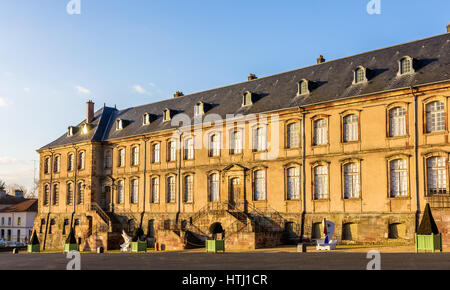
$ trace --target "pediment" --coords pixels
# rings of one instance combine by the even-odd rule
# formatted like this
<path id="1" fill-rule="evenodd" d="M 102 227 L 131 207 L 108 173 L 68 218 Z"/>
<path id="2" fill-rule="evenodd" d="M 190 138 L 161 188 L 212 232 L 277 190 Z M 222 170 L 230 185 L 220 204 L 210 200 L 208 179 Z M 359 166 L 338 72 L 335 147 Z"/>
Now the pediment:
<path id="1" fill-rule="evenodd" d="M 233 171 L 244 171 L 248 170 L 248 168 L 240 164 L 232 164 L 228 166 L 223 169 L 224 172 Z"/>

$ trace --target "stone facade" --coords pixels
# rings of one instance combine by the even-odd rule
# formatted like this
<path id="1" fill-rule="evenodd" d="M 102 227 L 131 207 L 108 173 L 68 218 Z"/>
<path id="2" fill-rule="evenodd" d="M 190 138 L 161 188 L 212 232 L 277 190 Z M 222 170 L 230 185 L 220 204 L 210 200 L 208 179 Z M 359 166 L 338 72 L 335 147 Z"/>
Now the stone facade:
<path id="1" fill-rule="evenodd" d="M 226 249 L 252 249 L 294 241 L 320 239 L 320 224 L 323 217 L 336 223 L 335 238 L 344 243 L 412 243 L 420 214 L 426 203 L 430 202 L 439 227 L 448 246 L 450 220 L 448 219 L 450 204 L 448 163 L 450 151 L 448 119 L 448 100 L 450 96 L 450 81 L 388 91 L 384 86 L 376 93 L 300 107 L 264 112 L 264 116 L 248 114 L 234 121 L 231 130 L 242 130 L 242 152 L 236 153 L 229 149 L 230 127 L 226 124 L 211 123 L 178 131 L 174 128 L 101 141 L 86 141 L 40 149 L 39 213 L 34 225 L 46 248 L 61 248 L 68 232 L 64 230 L 65 219 L 71 224 L 77 219 L 76 234 L 84 250 L 91 250 L 100 245 L 110 249 L 117 248 L 121 241 L 120 233 L 123 229 L 130 234 L 137 226 L 142 226 L 146 235 L 172 251 L 186 248 L 188 231 L 203 239 L 212 237 L 208 228 L 215 223 L 220 223 L 225 231 Z M 430 190 L 428 181 L 433 175 L 427 163 L 434 157 L 443 157 L 445 174 L 440 194 Z M 438 104 L 444 121 L 442 130 L 429 132 L 429 104 Z M 397 136 L 390 134 L 393 109 L 399 109 L 404 119 L 403 133 Z M 268 149 L 254 149 L 254 131 L 264 127 Z M 218 134 L 220 147 L 218 154 L 212 154 L 205 141 L 213 134 Z M 353 166 L 354 191 L 349 195 L 346 186 L 348 164 Z M 349 141 L 344 133 L 349 115 L 353 118 L 354 138 Z M 288 199 L 288 178 L 293 176 L 299 194 Z M 191 138 L 196 145 L 192 155 L 187 158 L 185 141 Z M 322 121 L 323 129 L 322 142 L 317 144 L 317 121 Z M 69 184 L 73 185 L 72 193 L 76 202 L 68 201 Z M 76 156 L 74 167 L 69 170 L 71 153 Z M 401 189 L 397 189 L 392 177 L 401 179 Z M 211 200 L 212 183 L 217 193 L 217 200 Z M 294 146 L 288 146 L 289 137 L 300 141 Z M 175 142 L 177 150 L 172 155 L 170 142 Z M 397 172 L 393 161 L 400 161 L 402 165 Z M 159 146 L 158 158 L 154 159 L 155 145 Z M 189 95 L 175 99 L 181 102 Z M 188 186 L 193 195 L 187 196 Z M 60 163 L 55 170 L 56 159 Z M 265 193 L 257 197 L 257 191 Z"/>

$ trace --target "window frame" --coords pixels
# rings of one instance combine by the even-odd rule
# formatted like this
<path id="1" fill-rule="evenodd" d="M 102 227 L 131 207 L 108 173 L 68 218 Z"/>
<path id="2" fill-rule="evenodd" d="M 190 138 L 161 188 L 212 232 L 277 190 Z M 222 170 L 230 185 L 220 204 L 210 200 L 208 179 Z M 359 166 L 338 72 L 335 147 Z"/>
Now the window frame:
<path id="1" fill-rule="evenodd" d="M 297 119 L 293 119 L 295 120 L 289 120 L 285 122 L 285 149 L 289 150 L 302 148 L 301 147 L 301 120 Z M 292 146 L 290 143 L 291 139 L 290 140 L 290 135 L 289 126 L 293 126 L 294 125 L 298 126 L 296 132 L 297 140 L 297 144 L 296 146 Z"/>
<path id="2" fill-rule="evenodd" d="M 132 177 L 130 180 L 130 204 L 139 204 L 139 189 L 140 191 L 139 178 L 137 177 Z M 135 182 L 137 182 L 137 186 L 135 187 L 134 181 Z M 134 200 L 133 201 L 133 196 L 136 199 Z M 134 192 L 134 190 L 135 189 L 138 191 Z M 136 196 L 133 195 L 135 194 Z"/>
<path id="3" fill-rule="evenodd" d="M 221 133 L 219 132 L 212 132 L 208 134 L 208 157 L 213 158 L 217 158 L 221 157 L 222 152 L 221 147 L 222 142 Z M 212 137 L 213 139 L 213 137 L 217 137 L 218 139 L 213 145 Z M 215 143 L 216 145 L 217 143 L 218 148 L 213 148 Z M 216 152 L 217 152 L 217 154 L 213 153 Z"/>
<path id="4" fill-rule="evenodd" d="M 138 167 L 140 164 L 140 146 L 138 145 L 132 145 L 131 150 L 131 156 L 130 160 L 132 168 L 133 167 Z M 137 149 L 137 152 L 134 151 Z"/>
<path id="5" fill-rule="evenodd" d="M 253 202 L 266 202 L 267 200 L 267 179 L 268 181 L 267 172 L 267 168 L 265 167 L 257 167 L 252 169 L 252 198 Z M 260 199 L 258 199 L 256 198 L 257 184 L 257 172 L 263 172 L 264 176 L 264 187 L 263 185 L 264 193 L 264 198 Z"/>
<path id="6" fill-rule="evenodd" d="M 386 107 L 386 138 L 391 139 L 396 139 L 409 137 L 409 121 L 408 123 L 409 117 L 409 103 L 403 102 L 397 102 L 391 104 Z M 391 130 L 391 111 L 399 108 L 404 109 L 405 111 L 404 121 L 405 123 L 405 134 L 403 135 L 399 135 L 393 136 Z"/>
<path id="7" fill-rule="evenodd" d="M 242 128 L 233 128 L 229 130 L 229 137 L 230 135 L 229 142 L 229 154 L 233 156 L 235 156 L 242 155 L 244 151 L 244 133 L 243 135 L 244 129 Z M 238 133 L 240 134 L 240 145 L 239 152 L 237 152 L 235 147 L 237 139 L 235 137 L 237 132 Z"/>
<path id="8" fill-rule="evenodd" d="M 211 171 L 213 172 L 209 172 L 207 176 L 208 178 L 207 187 L 208 185 L 208 191 L 207 189 L 208 197 L 208 202 L 220 202 L 221 200 L 221 173 L 218 171 Z M 217 200 L 213 200 L 212 197 L 212 177 L 215 175 L 217 175 L 217 181 L 213 181 L 216 182 L 217 182 Z"/>
<path id="9" fill-rule="evenodd" d="M 426 135 L 431 135 L 448 134 L 448 108 L 447 99 L 443 97 L 432 97 L 425 100 L 424 99 L 423 106 L 423 134 Z M 436 102 L 441 102 L 443 105 L 444 123 L 444 129 L 439 131 L 436 131 L 428 132 L 428 112 L 427 107 L 433 103 L 435 103 Z"/>
<path id="10" fill-rule="evenodd" d="M 311 167 L 312 185 L 312 191 L 311 189 L 312 195 L 312 200 L 315 201 L 329 201 L 330 199 L 330 163 L 327 161 L 318 161 L 314 163 L 313 163 Z M 316 198 L 316 175 L 315 173 L 317 168 L 322 166 L 326 168 L 327 172 L 327 185 L 326 183 L 327 196 L 323 198 Z"/>
<path id="11" fill-rule="evenodd" d="M 321 114 L 323 115 L 317 115 L 312 118 L 311 119 L 311 129 L 312 127 L 311 134 L 311 146 L 314 147 L 328 146 L 330 141 L 329 138 L 329 115 L 325 115 Z M 326 139 L 326 143 L 320 143 L 320 144 L 316 142 L 316 128 L 315 126 L 316 122 L 321 121 L 319 120 L 324 120 L 326 123 L 325 130 L 326 128 L 326 134 L 325 134 L 327 141 Z"/>
<path id="12" fill-rule="evenodd" d="M 151 145 L 151 163 L 153 164 L 157 164 L 161 163 L 161 142 L 153 142 Z M 155 151 L 156 146 L 158 148 L 157 153 L 159 154 L 155 155 L 156 149 Z M 155 156 L 156 157 L 157 155 L 157 160 L 156 160 Z"/>
<path id="13" fill-rule="evenodd" d="M 425 177 L 424 188 L 425 197 L 442 196 L 450 196 L 449 174 L 449 156 L 447 152 L 444 152 L 441 151 L 437 152 L 432 152 L 424 155 L 423 162 L 424 160 Z M 444 158 L 444 164 L 446 164 L 445 168 L 446 170 L 445 174 L 446 178 L 446 193 L 444 194 L 430 194 L 429 181 L 429 173 L 428 160 L 432 158 Z"/>
<path id="14" fill-rule="evenodd" d="M 177 192 L 178 188 L 177 187 L 177 183 L 176 179 L 177 175 L 172 173 L 168 174 L 167 174 L 165 178 L 166 184 L 166 203 L 169 204 L 173 204 L 177 203 Z M 173 196 L 173 201 L 171 198 L 171 192 L 170 187 L 172 183 L 169 182 L 169 179 L 173 179 L 173 191 L 174 189 Z"/>
<path id="15" fill-rule="evenodd" d="M 362 159 L 354 158 L 348 158 L 350 159 L 342 160 L 341 163 L 341 198 L 344 200 L 361 200 L 362 198 L 362 173 L 361 167 Z M 358 173 L 357 171 L 358 181 L 358 188 L 357 197 L 352 196 L 348 197 L 346 195 L 346 166 L 350 165 L 351 164 L 355 164 L 357 167 Z"/>
<path id="16" fill-rule="evenodd" d="M 350 110 L 340 113 L 341 117 L 341 143 L 344 144 L 358 143 L 361 142 L 361 128 L 360 115 L 360 111 L 358 110 Z M 346 125 L 345 120 L 351 116 L 355 116 L 357 121 L 352 124 L 356 124 L 357 128 L 356 133 L 357 135 L 355 140 L 346 140 L 345 133 L 346 135 Z"/>
<path id="17" fill-rule="evenodd" d="M 154 176 L 150 176 L 151 194 L 150 204 L 159 204 L 160 202 L 160 191 L 161 179 L 159 175 L 152 175 Z M 157 190 L 156 195 L 155 194 L 154 189 L 154 185 L 153 180 L 157 180 Z M 155 196 L 158 198 L 155 201 Z"/>
<path id="18" fill-rule="evenodd" d="M 301 200 L 302 189 L 301 170 L 301 165 L 297 163 L 289 163 L 284 166 L 285 190 L 284 198 L 285 196 L 285 201 L 290 202 L 297 201 Z M 298 174 L 297 179 L 298 177 L 298 198 L 295 198 L 295 192 L 294 194 L 294 198 L 289 199 L 289 170 L 292 169 L 296 169 L 298 170 Z"/>
<path id="19" fill-rule="evenodd" d="M 415 73 L 414 63 L 414 59 L 412 57 L 408 56 L 404 56 L 398 60 L 398 76 L 402 76 L 411 74 Z M 408 72 L 403 72 L 403 62 L 407 60 L 409 62 L 410 66 L 410 71 Z"/>
<path id="20" fill-rule="evenodd" d="M 387 187 L 388 189 L 387 194 L 387 198 L 390 199 L 409 199 L 411 196 L 411 186 L 410 173 L 411 175 L 410 166 L 410 158 L 411 156 L 404 154 L 397 154 L 395 155 L 389 156 L 387 159 L 387 180 L 388 182 Z M 391 167 L 393 162 L 399 160 L 403 160 L 406 164 L 406 169 L 396 169 L 399 170 L 406 170 L 406 184 L 407 188 L 406 191 L 406 195 L 402 195 L 400 194 L 396 196 L 395 197 L 392 193 L 392 169 Z"/>
<path id="21" fill-rule="evenodd" d="M 183 175 L 183 203 L 188 204 L 192 204 L 194 201 L 194 192 L 195 182 L 194 173 L 187 173 Z M 186 180 L 189 178 L 193 179 L 191 181 L 190 191 L 191 189 L 190 195 L 188 195 L 187 189 L 187 185 Z M 190 196 L 190 199 L 187 198 Z"/>

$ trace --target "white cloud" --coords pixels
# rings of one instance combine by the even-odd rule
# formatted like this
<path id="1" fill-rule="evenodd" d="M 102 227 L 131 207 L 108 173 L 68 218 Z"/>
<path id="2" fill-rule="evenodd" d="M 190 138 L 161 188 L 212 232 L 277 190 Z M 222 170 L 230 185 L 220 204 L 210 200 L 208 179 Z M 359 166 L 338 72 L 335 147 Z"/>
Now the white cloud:
<path id="1" fill-rule="evenodd" d="M 17 159 L 15 158 L 4 156 L 0 156 L 0 165 L 6 165 L 13 164 L 17 162 Z"/>
<path id="2" fill-rule="evenodd" d="M 149 85 L 153 87 L 156 87 L 156 84 L 152 82 L 150 82 Z"/>
<path id="3" fill-rule="evenodd" d="M 149 95 L 150 93 L 145 89 L 141 86 L 139 85 L 136 85 L 132 86 L 133 90 L 138 93 L 140 94 Z"/>
<path id="4" fill-rule="evenodd" d="M 9 105 L 11 105 L 11 101 L 8 100 L 8 99 L 1 97 L 0 98 L 0 107 L 5 107 Z"/>
<path id="5" fill-rule="evenodd" d="M 90 95 L 91 93 L 92 92 L 88 89 L 84 87 L 78 85 L 74 87 L 76 88 L 74 89 L 76 89 L 78 93 L 86 95 Z"/>
<path id="6" fill-rule="evenodd" d="M 32 90 L 29 88 L 24 88 L 24 90 L 23 88 L 24 92 L 28 93 Z"/>

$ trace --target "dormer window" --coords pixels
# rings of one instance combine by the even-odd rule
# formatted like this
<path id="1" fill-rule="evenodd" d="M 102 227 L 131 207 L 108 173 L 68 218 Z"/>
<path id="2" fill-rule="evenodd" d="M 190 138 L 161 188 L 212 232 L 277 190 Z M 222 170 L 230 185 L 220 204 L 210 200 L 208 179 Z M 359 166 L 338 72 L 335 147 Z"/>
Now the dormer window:
<path id="1" fill-rule="evenodd" d="M 399 75 L 414 73 L 413 60 L 411 57 L 407 56 L 404 56 L 399 62 Z"/>
<path id="2" fill-rule="evenodd" d="M 298 84 L 298 89 L 297 96 L 305 95 L 310 93 L 309 86 L 309 81 L 305 79 L 302 79 Z"/>
<path id="3" fill-rule="evenodd" d="M 253 93 L 252 93 L 248 91 L 243 94 L 243 100 L 242 105 L 243 107 L 252 105 L 253 103 Z"/>
<path id="4" fill-rule="evenodd" d="M 89 131 L 89 126 L 86 122 L 84 125 L 83 123 L 82 130 L 82 134 L 84 134 L 84 135 L 88 133 Z"/>
<path id="5" fill-rule="evenodd" d="M 145 125 L 149 125 L 151 122 L 150 114 L 146 113 L 143 115 L 143 123 L 144 127 Z"/>
<path id="6" fill-rule="evenodd" d="M 196 104 L 194 108 L 194 116 L 200 116 L 204 114 L 204 103 L 200 102 Z"/>
<path id="7" fill-rule="evenodd" d="M 68 134 L 66 134 L 70 137 L 73 136 L 75 132 L 75 128 L 73 126 L 69 126 L 71 127 L 68 127 Z"/>
<path id="8" fill-rule="evenodd" d="M 171 119 L 171 110 L 167 108 L 166 108 L 163 113 L 163 120 L 164 122 L 172 120 Z"/>
<path id="9" fill-rule="evenodd" d="M 367 81 L 366 70 L 364 67 L 360 66 L 354 70 L 354 79 L 353 83 L 355 84 L 362 83 Z"/>
<path id="10" fill-rule="evenodd" d="M 117 121 L 116 119 L 116 130 L 122 130 L 123 128 L 123 121 L 122 119 L 118 119 Z"/>

